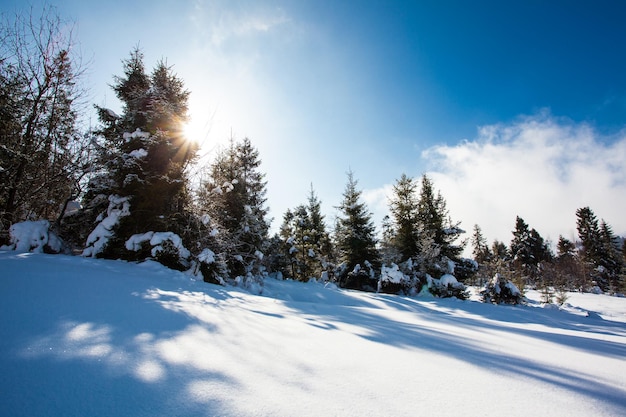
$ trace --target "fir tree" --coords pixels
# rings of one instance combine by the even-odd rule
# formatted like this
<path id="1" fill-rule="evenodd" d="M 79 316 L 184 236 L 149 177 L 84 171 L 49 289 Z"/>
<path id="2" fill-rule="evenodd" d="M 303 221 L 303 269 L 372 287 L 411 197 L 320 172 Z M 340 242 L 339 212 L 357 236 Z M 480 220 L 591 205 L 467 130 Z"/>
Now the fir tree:
<path id="1" fill-rule="evenodd" d="M 374 271 L 380 266 L 379 255 L 376 247 L 375 228 L 371 218 L 371 214 L 364 203 L 360 201 L 361 191 L 357 189 L 357 183 L 351 170 L 349 171 L 347 184 L 343 194 L 343 199 L 338 208 L 340 212 L 335 226 L 335 239 L 339 260 L 343 264 L 343 268 L 338 277 L 341 286 L 362 289 L 375 289 Z"/>

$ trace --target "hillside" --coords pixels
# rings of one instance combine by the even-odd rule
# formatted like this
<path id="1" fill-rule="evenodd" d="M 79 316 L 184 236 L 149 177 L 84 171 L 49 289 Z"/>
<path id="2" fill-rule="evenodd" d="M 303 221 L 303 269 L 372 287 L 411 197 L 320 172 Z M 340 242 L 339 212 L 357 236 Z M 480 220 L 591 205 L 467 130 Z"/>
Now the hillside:
<path id="1" fill-rule="evenodd" d="M 235 288 L 209 285 L 151 262 L 137 263 L 0 251 L 0 416 L 413 416 L 418 415 L 441 416 L 626 416 L 626 299 L 590 294 L 572 294 L 565 309 L 543 308 L 535 301 L 520 307 L 490 305 L 453 299 L 413 298 L 339 290 L 334 287 L 268 279 L 260 296 Z M 530 291 L 531 301 L 539 295 Z"/>

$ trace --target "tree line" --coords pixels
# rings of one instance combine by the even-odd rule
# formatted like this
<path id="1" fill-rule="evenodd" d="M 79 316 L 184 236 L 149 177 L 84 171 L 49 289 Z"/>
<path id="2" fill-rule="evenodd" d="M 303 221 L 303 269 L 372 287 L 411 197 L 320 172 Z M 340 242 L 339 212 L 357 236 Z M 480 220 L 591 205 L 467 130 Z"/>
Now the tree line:
<path id="1" fill-rule="evenodd" d="M 265 177 L 261 170 L 261 157 L 249 138 L 232 139 L 201 171 L 200 180 L 192 184 L 189 174 L 198 161 L 198 145 L 182 132 L 188 117 L 188 89 L 165 61 L 159 61 L 150 72 L 145 68 L 143 52 L 136 47 L 122 63 L 122 75 L 114 77 L 111 87 L 122 104 L 121 114 L 97 105 L 98 127 L 81 130 L 80 77 L 84 69 L 74 53 L 72 37 L 61 31 L 62 21 L 48 8 L 39 19 L 19 17 L 3 22 L 0 41 L 0 245 L 134 261 L 152 259 L 177 270 L 188 271 L 211 283 L 261 286 L 264 277 L 271 275 L 305 281 L 311 278 L 334 282 L 345 288 L 392 293 L 416 294 L 426 290 L 437 296 L 468 297 L 464 283 L 485 284 L 497 292 L 494 277 L 510 279 L 521 289 L 530 284 L 545 289 L 546 298 L 559 289 L 624 291 L 624 245 L 604 220 L 599 222 L 589 207 L 576 211 L 579 240 L 574 243 L 560 236 L 555 255 L 539 233 L 518 216 L 510 245 L 495 241 L 490 247 L 476 224 L 472 235 L 473 259 L 462 258 L 466 244 L 460 224 L 451 219 L 445 200 L 427 175 L 417 179 L 403 175 L 395 182 L 389 204 L 390 215 L 383 220 L 380 238 L 353 172 L 349 172 L 334 224 L 328 225 L 312 185 L 306 202 L 284 213 L 279 232 L 270 237 Z M 39 227 L 35 242 L 23 242 L 26 220 Z"/>

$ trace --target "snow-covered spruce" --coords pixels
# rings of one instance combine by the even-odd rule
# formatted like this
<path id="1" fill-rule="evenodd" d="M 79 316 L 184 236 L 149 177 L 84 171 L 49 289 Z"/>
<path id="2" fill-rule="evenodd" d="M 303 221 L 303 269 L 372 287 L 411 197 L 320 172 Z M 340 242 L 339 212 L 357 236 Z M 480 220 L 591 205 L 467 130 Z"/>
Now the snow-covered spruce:
<path id="1" fill-rule="evenodd" d="M 191 255 L 190 251 L 183 246 L 182 239 L 178 235 L 172 232 L 154 232 L 150 231 L 145 233 L 132 235 L 125 243 L 126 250 L 137 252 L 150 250 L 150 256 L 162 264 L 176 270 L 185 270 L 189 268 Z M 209 259 L 210 254 L 202 252 L 205 260 Z"/>
<path id="2" fill-rule="evenodd" d="M 455 297 L 459 299 L 464 300 L 469 298 L 469 294 L 465 285 L 459 282 L 456 277 L 450 274 L 445 274 L 438 279 L 433 278 L 429 275 L 427 275 L 427 287 L 429 292 L 437 297 L 444 298 Z"/>
<path id="3" fill-rule="evenodd" d="M 525 297 L 515 284 L 498 273 L 496 273 L 492 280 L 488 282 L 484 289 L 480 293 L 483 302 L 498 304 L 520 304 L 525 302 Z"/>
<path id="4" fill-rule="evenodd" d="M 378 283 L 378 292 L 393 294 L 411 294 L 411 290 L 414 286 L 414 279 L 412 279 L 410 275 L 404 273 L 397 264 L 393 263 L 390 266 L 382 265 L 380 277 Z"/>
<path id="5" fill-rule="evenodd" d="M 106 217 L 99 218 L 99 222 L 95 229 L 90 233 L 87 239 L 86 246 L 82 254 L 87 257 L 94 257 L 103 251 L 106 245 L 113 236 L 113 230 L 121 218 L 130 215 L 130 203 L 128 198 L 112 194 L 109 198 L 109 204 Z"/>

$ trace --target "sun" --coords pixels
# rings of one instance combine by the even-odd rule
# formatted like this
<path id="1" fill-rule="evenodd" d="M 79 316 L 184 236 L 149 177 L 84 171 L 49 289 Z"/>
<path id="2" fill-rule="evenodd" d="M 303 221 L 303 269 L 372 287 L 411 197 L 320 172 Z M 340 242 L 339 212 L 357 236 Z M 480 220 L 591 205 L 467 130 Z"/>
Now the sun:
<path id="1" fill-rule="evenodd" d="M 198 135 L 197 127 L 194 122 L 190 119 L 182 124 L 181 130 L 184 137 L 187 142 L 197 143 L 201 140 Z"/>

